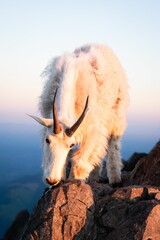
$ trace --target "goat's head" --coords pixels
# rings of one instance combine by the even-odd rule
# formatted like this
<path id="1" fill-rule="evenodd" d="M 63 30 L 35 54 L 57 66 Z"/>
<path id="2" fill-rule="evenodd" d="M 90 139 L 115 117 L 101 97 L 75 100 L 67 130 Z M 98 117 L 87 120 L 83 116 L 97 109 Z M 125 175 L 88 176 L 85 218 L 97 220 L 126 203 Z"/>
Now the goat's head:
<path id="1" fill-rule="evenodd" d="M 72 147 L 77 144 L 76 139 L 74 134 L 82 122 L 85 116 L 88 111 L 88 97 L 87 97 L 84 109 L 81 115 L 75 123 L 70 128 L 66 128 L 64 124 L 59 122 L 57 113 L 56 108 L 55 100 L 56 98 L 56 92 L 55 94 L 53 104 L 53 119 L 49 119 L 36 117 L 29 115 L 33 118 L 38 122 L 47 128 L 45 132 L 43 143 L 43 159 L 43 176 L 45 183 L 55 186 L 56 185 L 63 179 L 65 179 L 66 163 L 68 154 Z"/>

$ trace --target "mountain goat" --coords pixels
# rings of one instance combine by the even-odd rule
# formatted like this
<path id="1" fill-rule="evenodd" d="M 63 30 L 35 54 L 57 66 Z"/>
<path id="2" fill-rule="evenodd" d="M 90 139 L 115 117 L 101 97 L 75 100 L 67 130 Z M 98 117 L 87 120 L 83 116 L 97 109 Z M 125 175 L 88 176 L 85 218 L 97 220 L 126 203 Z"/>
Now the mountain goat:
<path id="1" fill-rule="evenodd" d="M 120 140 L 126 126 L 126 110 L 128 101 L 127 86 L 126 78 L 122 68 L 118 60 L 109 47 L 97 44 L 93 44 L 83 46 L 77 49 L 72 53 L 67 53 L 59 57 L 54 58 L 44 71 L 44 73 L 47 78 L 40 100 L 40 109 L 42 117 L 31 116 L 37 121 L 44 126 L 43 139 L 43 161 L 42 165 L 44 172 L 44 181 L 50 185 L 57 185 L 62 179 L 66 179 L 66 175 L 67 157 L 70 151 L 71 161 L 70 179 L 80 179 L 84 180 L 88 178 L 95 167 L 100 165 L 102 159 L 107 155 L 107 173 L 110 184 L 115 184 L 121 182 L 121 170 L 122 166 L 120 154 Z"/>

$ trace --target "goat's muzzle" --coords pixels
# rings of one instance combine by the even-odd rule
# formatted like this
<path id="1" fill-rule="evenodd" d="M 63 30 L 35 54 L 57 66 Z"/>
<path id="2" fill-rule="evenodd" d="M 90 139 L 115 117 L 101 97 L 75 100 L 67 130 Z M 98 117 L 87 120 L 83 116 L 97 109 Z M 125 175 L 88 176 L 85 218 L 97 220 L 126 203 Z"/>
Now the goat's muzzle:
<path id="1" fill-rule="evenodd" d="M 46 177 L 46 181 L 50 186 L 54 186 L 58 185 L 58 183 L 62 180 L 51 179 L 49 176 L 47 179 Z"/>

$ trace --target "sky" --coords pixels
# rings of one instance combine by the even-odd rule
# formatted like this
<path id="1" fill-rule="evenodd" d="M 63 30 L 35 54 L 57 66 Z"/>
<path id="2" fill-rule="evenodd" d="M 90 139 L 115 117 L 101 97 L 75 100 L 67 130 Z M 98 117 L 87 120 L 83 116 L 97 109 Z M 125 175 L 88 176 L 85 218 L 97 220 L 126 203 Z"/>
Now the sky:
<path id="1" fill-rule="evenodd" d="M 5 0 L 0 0 L 0 123 L 26 123 L 31 124 L 32 120 L 27 117 L 26 113 L 34 114 L 38 115 L 38 98 L 42 91 L 43 81 L 41 74 L 49 61 L 55 56 L 62 54 L 66 51 L 72 51 L 76 48 L 86 43 L 96 42 L 105 44 L 111 47 L 118 57 L 126 73 L 129 84 L 130 103 L 127 115 L 128 117 L 128 128 L 130 132 L 142 134 L 149 136 L 155 133 L 157 138 L 160 127 L 160 60 L 160 0 L 83 0 L 79 1 L 73 0 Z"/>

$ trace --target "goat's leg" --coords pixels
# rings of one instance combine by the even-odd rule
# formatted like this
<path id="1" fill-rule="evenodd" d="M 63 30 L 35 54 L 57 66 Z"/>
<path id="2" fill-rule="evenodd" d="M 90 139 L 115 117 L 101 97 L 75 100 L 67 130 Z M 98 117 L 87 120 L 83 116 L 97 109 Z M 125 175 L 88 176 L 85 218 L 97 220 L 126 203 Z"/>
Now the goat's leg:
<path id="1" fill-rule="evenodd" d="M 76 162 L 77 161 L 72 161 L 72 165 L 70 173 L 70 177 L 68 178 L 74 179 L 87 180 L 91 171 L 94 169 L 94 166 L 87 161 L 86 161 L 83 159 L 80 160 Z"/>
<path id="2" fill-rule="evenodd" d="M 97 174 L 97 172 L 98 171 L 94 170 L 96 165 L 100 165 L 99 164 L 100 159 L 94 157 L 93 159 L 92 154 L 94 150 L 95 152 L 95 143 L 96 142 L 92 141 L 92 138 L 88 138 L 83 146 L 79 149 L 75 153 L 72 160 L 72 165 L 70 174 L 70 178 L 73 179 L 79 179 L 88 180 L 89 177 L 90 179 L 90 174 L 92 175 L 92 179 L 94 178 L 94 181 Z M 92 170 L 93 172 L 93 174 L 91 174 Z M 93 176 L 94 174 L 94 177 Z"/>
<path id="3" fill-rule="evenodd" d="M 107 157 L 107 165 L 106 163 L 107 169 L 107 174 L 109 181 L 109 183 L 114 185 L 115 184 L 119 184 L 121 181 L 121 173 L 122 165 L 120 153 L 120 137 L 115 136 L 111 136 L 109 142 Z"/>

